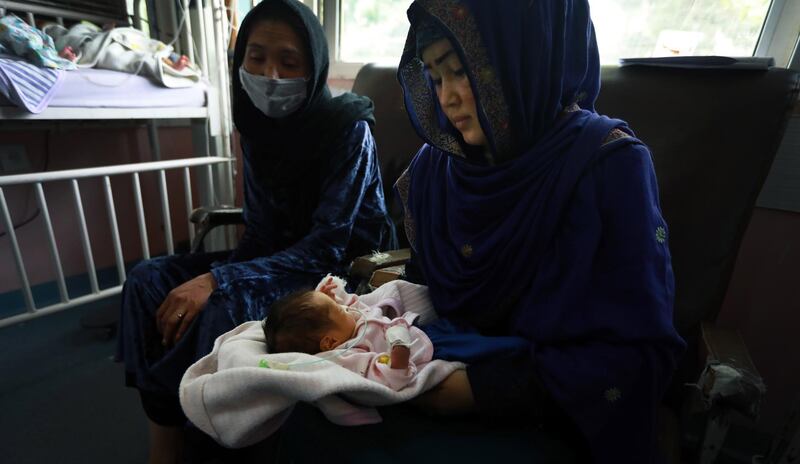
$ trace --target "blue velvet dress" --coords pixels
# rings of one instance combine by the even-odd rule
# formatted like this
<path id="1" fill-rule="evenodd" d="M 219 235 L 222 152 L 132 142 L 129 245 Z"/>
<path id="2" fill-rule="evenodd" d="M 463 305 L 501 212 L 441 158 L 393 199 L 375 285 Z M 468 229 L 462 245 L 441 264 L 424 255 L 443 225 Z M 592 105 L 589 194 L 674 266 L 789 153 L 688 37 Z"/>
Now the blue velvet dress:
<path id="1" fill-rule="evenodd" d="M 263 318 L 273 301 L 301 287 L 314 286 L 327 272 L 343 274 L 353 257 L 393 247 L 395 243 L 393 227 L 386 211 L 374 140 L 366 121 L 357 121 L 339 143 L 328 148 L 319 178 L 306 180 L 319 187 L 306 189 L 317 197 L 299 203 L 291 195 L 299 195 L 296 190 L 265 187 L 263 180 L 268 174 L 260 170 L 248 138 L 243 138 L 245 189 L 244 214 L 246 229 L 237 249 L 230 253 L 202 253 L 155 258 L 138 264 L 130 274 L 123 290 L 118 357 L 125 365 L 128 384 L 144 392 L 177 398 L 178 385 L 186 368 L 211 350 L 216 337 L 244 322 Z M 190 279 L 210 270 L 218 286 L 183 338 L 172 348 L 163 348 L 155 323 L 156 311 L 172 289 Z M 151 418 L 157 421 L 170 422 L 170 418 Z M 298 204 L 306 206 L 307 211 L 298 211 Z"/>

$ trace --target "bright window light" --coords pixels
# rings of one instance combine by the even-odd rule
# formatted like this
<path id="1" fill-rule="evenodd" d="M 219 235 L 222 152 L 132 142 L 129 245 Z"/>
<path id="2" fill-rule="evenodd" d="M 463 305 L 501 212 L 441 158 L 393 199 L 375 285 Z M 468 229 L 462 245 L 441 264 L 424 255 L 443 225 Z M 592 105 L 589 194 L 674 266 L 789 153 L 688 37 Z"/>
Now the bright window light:
<path id="1" fill-rule="evenodd" d="M 411 3 L 411 0 L 342 0 L 341 8 L 339 61 L 346 62 L 364 63 L 371 62 L 397 64 L 400 59 L 409 27 L 406 11 Z"/>
<path id="2" fill-rule="evenodd" d="M 770 5 L 771 0 L 590 0 L 601 58 L 604 64 L 616 63 L 620 58 L 643 57 L 657 57 L 679 55 L 718 55 L 738 57 L 753 55 Z"/>
<path id="3" fill-rule="evenodd" d="M 596 29 L 601 61 L 605 64 L 615 64 L 621 58 L 684 55 L 718 55 L 738 57 L 753 55 L 772 0 L 589 0 Z M 345 63 L 374 63 L 397 64 L 402 53 L 408 29 L 406 11 L 412 0 L 339 0 L 339 43 L 334 48 L 338 55 L 335 61 Z M 336 0 L 318 0 L 320 10 L 324 4 L 334 8 Z M 243 10 L 249 9 L 250 0 L 240 0 L 239 4 L 248 4 Z"/>

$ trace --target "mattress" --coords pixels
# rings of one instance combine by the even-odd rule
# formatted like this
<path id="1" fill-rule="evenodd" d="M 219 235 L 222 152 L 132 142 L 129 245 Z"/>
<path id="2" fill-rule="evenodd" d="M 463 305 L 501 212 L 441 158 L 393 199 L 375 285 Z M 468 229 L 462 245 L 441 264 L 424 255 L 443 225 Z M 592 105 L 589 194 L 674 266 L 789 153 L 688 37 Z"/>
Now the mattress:
<path id="1" fill-rule="evenodd" d="M 66 72 L 64 81 L 47 107 L 110 108 L 154 108 L 205 107 L 208 85 L 203 81 L 191 87 L 174 89 L 163 87 L 146 77 L 115 71 L 91 68 L 85 68 Z M 15 106 L 9 101 L 0 94 L 0 106 Z"/>

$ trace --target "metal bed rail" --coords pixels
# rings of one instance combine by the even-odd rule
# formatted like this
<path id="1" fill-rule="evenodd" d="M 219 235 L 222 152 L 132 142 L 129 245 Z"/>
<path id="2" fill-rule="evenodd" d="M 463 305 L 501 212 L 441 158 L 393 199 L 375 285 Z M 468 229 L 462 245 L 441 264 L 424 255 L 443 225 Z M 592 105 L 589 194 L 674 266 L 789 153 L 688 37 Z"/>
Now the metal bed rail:
<path id="1" fill-rule="evenodd" d="M 167 188 L 166 170 L 182 170 L 188 232 L 190 242 L 194 236 L 194 229 L 189 219 L 193 206 L 191 182 L 191 168 L 204 169 L 204 187 L 213 191 L 213 165 L 225 169 L 232 159 L 224 157 L 201 157 L 78 169 L 0 176 L 0 212 L 11 247 L 27 312 L 0 319 L 0 327 L 6 326 L 111 296 L 121 292 L 126 276 L 116 210 L 110 178 L 114 176 L 129 176 L 133 185 L 134 204 L 140 239 L 141 252 L 144 259 L 150 259 L 150 246 L 148 240 L 140 180 L 140 173 L 153 172 L 157 174 L 161 213 L 167 254 L 174 254 L 169 196 Z M 57 283 L 60 301 L 48 306 L 36 307 L 33 294 L 11 215 L 5 197 L 4 188 L 18 185 L 32 185 L 47 236 L 47 244 Z M 56 181 L 66 181 L 70 182 L 85 263 L 91 289 L 90 293 L 73 299 L 69 296 L 56 239 L 47 205 L 43 184 Z M 100 290 L 80 190 L 80 180 L 101 177 L 119 284 L 110 288 Z"/>
<path id="2" fill-rule="evenodd" d="M 133 108 L 80 108 L 58 107 L 47 108 L 41 114 L 31 114 L 16 107 L 0 107 L 0 120 L 34 120 L 43 122 L 65 120 L 146 120 L 151 149 L 155 162 L 160 160 L 157 125 L 160 119 L 190 119 L 194 154 L 199 157 L 209 155 L 233 158 L 231 134 L 233 129 L 229 88 L 228 51 L 232 25 L 228 19 L 224 0 L 174 0 L 145 4 L 148 15 L 147 21 L 141 16 L 143 0 L 134 0 L 129 12 L 126 0 L 88 0 L 57 5 L 43 4 L 37 1 L 11 0 L 0 0 L 0 17 L 7 12 L 14 13 L 26 19 L 28 23 L 35 26 L 40 19 L 51 20 L 63 25 L 67 22 L 89 20 L 99 24 L 112 23 L 122 26 L 130 25 L 141 30 L 147 29 L 152 37 L 171 44 L 177 53 L 187 55 L 200 69 L 202 76 L 208 83 L 205 107 Z M 217 200 L 223 203 L 232 203 L 234 194 L 234 168 L 229 164 L 216 172 Z M 201 192 L 205 201 L 209 193 Z"/>

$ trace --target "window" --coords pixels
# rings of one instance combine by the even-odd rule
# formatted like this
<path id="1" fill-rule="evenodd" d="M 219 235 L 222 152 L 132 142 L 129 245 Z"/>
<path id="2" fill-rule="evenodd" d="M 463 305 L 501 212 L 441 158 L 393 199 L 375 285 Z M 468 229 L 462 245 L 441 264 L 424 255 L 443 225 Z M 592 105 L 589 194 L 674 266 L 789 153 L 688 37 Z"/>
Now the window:
<path id="1" fill-rule="evenodd" d="M 753 56 L 770 6 L 771 0 L 590 0 L 602 63 L 616 63 L 620 58 L 633 57 L 651 57 L 677 55 L 704 55 Z"/>
<path id="2" fill-rule="evenodd" d="M 606 64 L 617 63 L 620 58 L 680 55 L 706 55 L 753 56 L 772 0 L 590 0 L 602 62 Z M 405 12 L 410 4 L 411 0 L 319 0 L 323 8 L 338 12 L 336 26 L 326 25 L 336 60 L 333 69 L 347 75 L 348 63 L 374 62 L 397 63 L 401 54 L 408 29 L 408 23 Z"/>
<path id="3" fill-rule="evenodd" d="M 338 61 L 356 63 L 376 62 L 394 64 L 398 63 L 403 50 L 409 26 L 406 12 L 411 2 L 407 0 L 343 0 L 341 4 L 340 29 Z"/>
<path id="4" fill-rule="evenodd" d="M 800 14 L 800 1 L 792 0 L 589 0 L 596 29 L 602 64 L 616 64 L 620 58 L 680 55 L 706 55 L 753 56 L 758 45 L 758 56 L 775 56 L 778 65 L 786 65 L 797 40 L 796 22 Z M 371 62 L 397 64 L 403 49 L 408 29 L 406 11 L 412 0 L 302 0 L 318 14 L 326 31 L 331 53 L 331 78 L 353 78 L 361 64 Z M 240 18 L 258 0 L 239 0 Z"/>

